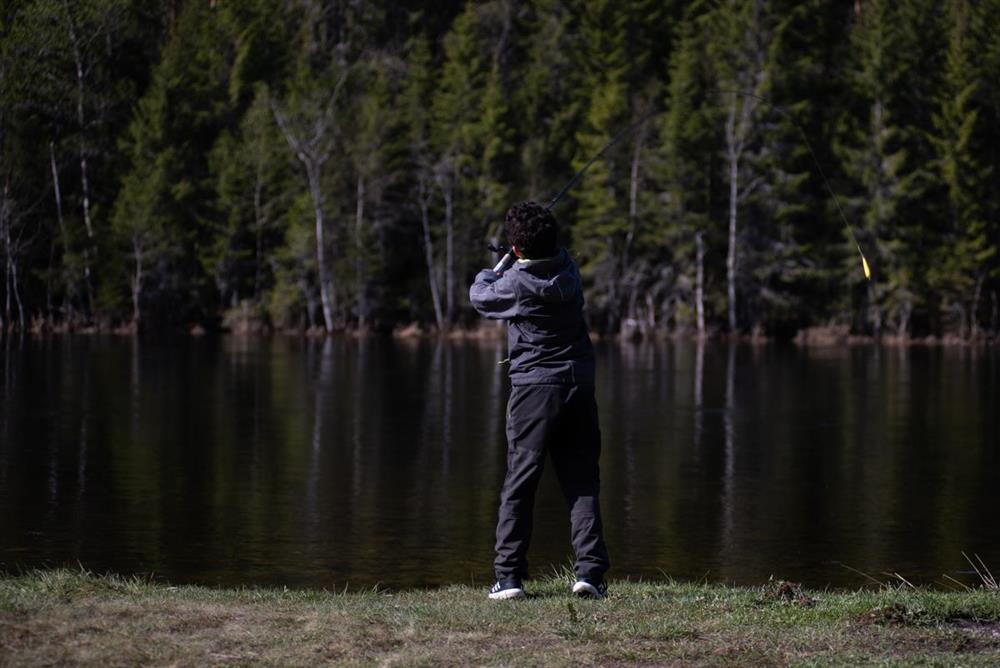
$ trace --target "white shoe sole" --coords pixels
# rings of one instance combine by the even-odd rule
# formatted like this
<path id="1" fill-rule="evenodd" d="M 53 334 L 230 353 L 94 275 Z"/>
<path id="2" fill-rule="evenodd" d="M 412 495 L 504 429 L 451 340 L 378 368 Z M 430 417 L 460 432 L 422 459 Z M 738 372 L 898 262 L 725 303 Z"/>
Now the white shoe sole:
<path id="1" fill-rule="evenodd" d="M 583 581 L 577 581 L 572 588 L 572 592 L 581 598 L 601 599 L 603 596 L 599 590 L 595 586 Z"/>
<path id="2" fill-rule="evenodd" d="M 524 598 L 525 594 L 524 590 L 520 588 L 512 588 L 499 591 L 500 592 L 492 592 L 488 594 L 489 599 L 495 600 L 518 599 Z"/>

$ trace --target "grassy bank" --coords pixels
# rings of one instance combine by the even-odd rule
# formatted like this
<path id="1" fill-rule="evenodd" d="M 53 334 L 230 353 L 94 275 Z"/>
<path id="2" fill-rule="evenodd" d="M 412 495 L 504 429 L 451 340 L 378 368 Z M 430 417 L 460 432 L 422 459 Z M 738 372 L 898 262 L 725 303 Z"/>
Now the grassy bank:
<path id="1" fill-rule="evenodd" d="M 461 585 L 433 591 L 337 593 L 314 591 L 180 587 L 71 571 L 44 571 L 0 580 L 0 666 L 24 666 L 78 664 L 102 665 L 319 665 L 651 665 L 670 664 L 723 665 L 801 665 L 852 664 L 997 665 L 1000 661 L 1000 595 L 996 591 L 938 592 L 906 588 L 853 592 L 810 592 L 782 582 L 749 589 L 667 582 L 647 583 L 614 582 L 611 596 L 605 601 L 579 601 L 568 596 L 568 583 L 559 577 L 530 583 L 528 601 L 488 602 L 484 591 Z"/>

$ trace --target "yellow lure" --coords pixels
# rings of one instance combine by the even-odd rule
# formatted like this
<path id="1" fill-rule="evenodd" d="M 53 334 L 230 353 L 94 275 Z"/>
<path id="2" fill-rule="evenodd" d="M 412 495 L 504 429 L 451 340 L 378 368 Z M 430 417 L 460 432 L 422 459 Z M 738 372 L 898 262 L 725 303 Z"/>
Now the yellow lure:
<path id="1" fill-rule="evenodd" d="M 860 248 L 860 247 L 856 242 L 856 247 L 857 247 L 862 260 L 863 268 L 864 273 L 867 280 L 871 280 L 871 272 L 870 267 L 863 253 Z"/>

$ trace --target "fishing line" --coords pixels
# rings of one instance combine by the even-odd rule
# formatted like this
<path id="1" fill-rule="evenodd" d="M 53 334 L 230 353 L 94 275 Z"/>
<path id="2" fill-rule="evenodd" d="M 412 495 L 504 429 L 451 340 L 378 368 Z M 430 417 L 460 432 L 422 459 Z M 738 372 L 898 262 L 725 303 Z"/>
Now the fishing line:
<path id="1" fill-rule="evenodd" d="M 637 129 L 650 118 L 664 112 L 660 110 L 655 110 L 645 114 L 637 120 L 617 132 L 605 145 L 601 150 L 590 159 L 550 201 L 545 207 L 546 210 L 551 210 L 554 206 L 572 187 L 578 181 L 594 162 L 596 162 L 606 151 L 617 143 L 622 138 L 630 134 Z"/>
<path id="2" fill-rule="evenodd" d="M 869 264 L 863 252 L 852 227 L 848 220 L 839 200 L 828 179 L 803 127 L 782 107 L 759 95 L 738 90 L 717 88 L 718 92 L 752 98 L 777 111 L 798 130 L 803 140 L 828 192 L 834 201 L 839 215 L 847 230 L 851 240 L 854 244 L 861 258 L 863 270 L 867 280 L 871 280 L 871 272 Z M 569 181 L 551 200 L 545 208 L 550 211 L 555 205 L 579 180 L 590 167 L 595 162 L 623 138 L 631 134 L 649 119 L 666 111 L 664 110 L 655 110 L 644 115 L 634 122 L 618 131 Z"/>

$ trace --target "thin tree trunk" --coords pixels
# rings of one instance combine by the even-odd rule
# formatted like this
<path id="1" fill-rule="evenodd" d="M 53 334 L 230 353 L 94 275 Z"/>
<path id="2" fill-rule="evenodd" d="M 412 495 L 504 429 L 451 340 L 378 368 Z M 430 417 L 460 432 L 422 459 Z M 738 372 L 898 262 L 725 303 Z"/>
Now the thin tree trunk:
<path id="1" fill-rule="evenodd" d="M 16 262 L 12 262 L 12 286 L 17 308 L 18 315 L 19 331 L 23 332 L 26 331 L 26 321 L 23 303 L 20 296 L 18 284 L 17 266 Z"/>
<path id="2" fill-rule="evenodd" d="M 998 323 L 1000 323 L 1000 302 L 997 293 L 994 289 L 991 293 L 991 298 L 992 306 L 991 310 L 990 329 L 991 333 L 996 334 L 998 327 Z"/>
<path id="3" fill-rule="evenodd" d="M 619 284 L 623 282 L 629 266 L 631 251 L 637 231 L 638 223 L 638 208 L 637 203 L 639 188 L 639 174 L 641 162 L 641 152 L 643 141 L 643 135 L 636 136 L 634 149 L 630 163 L 629 202 L 629 227 L 625 237 L 617 267 L 612 275 L 609 290 L 609 329 L 613 332 L 620 327 Z M 635 318 L 634 305 L 635 297 L 633 289 L 626 317 Z"/>
<path id="4" fill-rule="evenodd" d="M 9 252 L 7 248 L 7 223 L 10 207 L 8 198 L 9 196 L 9 175 L 4 181 L 4 185 L 2 193 L 0 193 L 0 241 L 5 252 Z M 6 131 L 5 118 L 2 107 L 0 107 L 0 151 L 4 148 Z M 0 311 L 0 339 L 7 323 L 6 313 Z M 2 66 L 2 61 L 0 61 L 0 79 L 4 76 L 6 70 Z M 9 365 L 5 365 L 5 370 L 9 370 Z M 6 359 L 10 359 L 9 353 Z"/>
<path id="5" fill-rule="evenodd" d="M 912 311 L 912 306 L 908 299 L 905 299 L 901 302 L 899 320 L 896 333 L 898 338 L 904 340 L 908 339 L 909 333 L 909 324 Z"/>
<path id="6" fill-rule="evenodd" d="M 736 236 L 737 214 L 738 184 L 739 154 L 736 144 L 734 123 L 736 112 L 735 98 L 730 108 L 726 126 L 727 150 L 729 162 L 729 214 L 728 243 L 726 264 L 727 270 L 727 304 L 729 333 L 734 334 L 736 330 Z"/>
<path id="7" fill-rule="evenodd" d="M 324 322 L 327 333 L 332 333 L 334 326 L 334 312 L 336 308 L 336 295 L 326 263 L 325 254 L 325 222 L 322 207 L 321 172 L 322 166 L 333 152 L 334 144 L 331 138 L 331 127 L 334 122 L 333 110 L 340 90 L 346 80 L 349 70 L 345 69 L 335 86 L 334 90 L 326 104 L 310 122 L 310 129 L 306 139 L 297 136 L 291 124 L 281 111 L 275 99 L 271 101 L 272 110 L 275 120 L 290 146 L 306 170 L 309 187 L 315 213 L 315 224 L 317 267 Z"/>
<path id="8" fill-rule="evenodd" d="M 325 255 L 325 224 L 322 206 L 322 195 L 320 183 L 319 165 L 309 164 L 307 169 L 310 191 L 313 200 L 315 216 L 315 228 L 318 278 L 320 286 L 320 295 L 325 328 L 328 333 L 332 332 L 334 327 L 333 314 L 333 301 Z"/>
<path id="9" fill-rule="evenodd" d="M 426 182 L 421 175 L 418 185 L 418 193 L 423 233 L 424 251 L 428 274 L 428 278 L 435 315 L 435 321 L 439 332 L 444 329 L 444 317 L 442 310 L 439 285 L 434 257 L 433 243 L 430 226 L 429 215 L 429 194 Z"/>
<path id="10" fill-rule="evenodd" d="M 133 328 L 137 331 L 141 323 L 141 311 L 140 307 L 143 282 L 143 259 L 144 253 L 139 235 L 135 234 L 133 237 L 133 255 L 135 263 L 135 268 L 131 282 L 132 303 L 133 307 L 132 324 Z"/>
<path id="11" fill-rule="evenodd" d="M 886 179 L 885 170 L 885 159 L 881 154 L 884 148 L 882 144 L 885 131 L 883 120 L 883 113 L 884 107 L 881 97 L 873 101 L 871 114 L 872 130 L 871 135 L 877 152 L 875 161 L 876 173 L 874 186 L 868 190 L 871 202 L 870 208 L 875 212 L 874 230 L 877 235 L 888 219 L 886 202 L 889 196 L 888 187 L 883 185 Z M 867 292 L 870 304 L 869 308 L 874 337 L 878 339 L 881 334 L 883 315 L 872 286 L 869 282 Z"/>
<path id="12" fill-rule="evenodd" d="M 5 322 L 10 328 L 11 318 L 11 263 L 8 251 L 5 255 L 5 292 L 4 315 L 0 323 Z M 5 248 L 6 246 L 6 228 L 5 231 Z"/>
<path id="13" fill-rule="evenodd" d="M 363 176 L 359 173 L 357 178 L 356 195 L 355 230 L 355 272 L 357 296 L 358 320 L 359 330 L 364 330 L 367 324 L 367 315 L 366 286 L 364 260 L 364 246 L 362 238 L 365 202 L 365 185 Z"/>
<path id="14" fill-rule="evenodd" d="M 699 230 L 695 235 L 696 251 L 695 303 L 697 326 L 698 338 L 703 339 L 705 335 L 704 300 L 704 264 L 705 246 L 703 236 L 703 232 Z"/>
<path id="15" fill-rule="evenodd" d="M 729 163 L 729 219 L 727 261 L 727 309 L 729 332 L 734 335 L 737 330 L 736 307 L 737 257 L 737 210 L 740 199 L 739 180 L 739 165 L 752 130 L 752 118 L 757 106 L 756 98 L 733 94 L 726 118 L 725 131 L 726 150 Z M 753 62 L 748 64 L 756 69 L 744 71 L 738 79 L 739 88 L 758 91 L 764 77 L 762 55 L 759 48 L 755 51 Z M 760 2 L 754 4 L 754 25 L 759 25 Z"/>
<path id="16" fill-rule="evenodd" d="M 80 135 L 79 142 L 79 159 L 81 174 L 82 202 L 84 220 L 87 237 L 87 243 L 84 249 L 84 270 L 89 314 L 93 314 L 93 293 L 91 275 L 90 256 L 93 245 L 94 235 L 90 211 L 89 187 L 86 154 L 85 137 L 84 92 L 84 69 L 78 40 L 68 0 L 63 0 L 64 8 L 66 13 L 67 25 L 74 58 L 77 84 L 77 96 L 76 111 Z"/>
<path id="17" fill-rule="evenodd" d="M 10 182 L 9 177 L 4 182 L 3 198 L 0 202 L 0 241 L 3 245 L 4 253 L 4 271 L 5 295 L 3 317 L 0 321 L 0 330 L 4 329 L 2 324 L 6 323 L 7 327 L 12 327 L 11 308 L 12 278 L 12 251 L 10 237 L 10 226 L 11 208 L 9 200 L 10 194 Z"/>
<path id="18" fill-rule="evenodd" d="M 314 317 L 315 307 L 316 309 L 315 299 L 307 281 L 304 278 L 299 280 L 299 287 L 306 301 L 306 313 L 307 329 L 313 329 L 315 322 Z"/>
<path id="19" fill-rule="evenodd" d="M 454 287 L 455 283 L 454 268 L 454 244 L 453 195 L 451 183 L 449 181 L 443 189 L 445 204 L 446 250 L 446 279 L 445 283 L 446 315 L 446 320 L 449 326 L 454 322 Z"/>
<path id="20" fill-rule="evenodd" d="M 69 251 L 69 240 L 64 220 L 61 195 L 61 189 L 57 165 L 54 152 L 54 143 L 50 141 L 49 146 L 51 167 L 58 222 L 60 231 L 60 237 L 63 245 L 64 263 L 65 265 L 65 256 Z M 71 277 L 66 273 L 64 267 L 64 276 L 66 280 L 66 317 L 71 320 L 73 315 L 72 297 L 74 292 Z"/>
<path id="21" fill-rule="evenodd" d="M 981 297 L 981 293 L 983 282 L 983 276 L 981 275 L 977 278 L 970 309 L 970 322 L 971 326 L 970 337 L 973 340 L 977 338 L 979 334 L 978 315 L 979 305 Z"/>
<path id="22" fill-rule="evenodd" d="M 54 259 L 56 242 L 54 236 L 50 240 L 50 251 L 46 275 L 46 294 L 45 311 L 49 322 L 53 323 L 55 319 L 52 296 L 52 276 L 54 269 Z"/>
<path id="23" fill-rule="evenodd" d="M 639 174 L 641 163 L 641 153 L 644 136 L 644 132 L 635 138 L 635 145 L 632 157 L 630 169 L 629 208 L 629 218 L 630 224 L 623 252 L 622 265 L 623 269 L 628 266 L 631 249 L 637 233 L 638 221 L 638 208 L 637 204 L 639 188 Z"/>
<path id="24" fill-rule="evenodd" d="M 262 277 L 261 265 L 263 253 L 262 248 L 262 240 L 263 230 L 266 223 L 262 205 L 263 175 L 263 166 L 262 161 L 258 159 L 256 167 L 254 194 L 255 240 L 254 275 L 254 301 L 259 300 Z"/>
<path id="25" fill-rule="evenodd" d="M 876 300 L 874 290 L 869 282 L 867 291 L 869 302 L 869 309 L 873 330 L 873 336 L 877 339 L 880 337 L 882 324 L 882 314 Z"/>
<path id="26" fill-rule="evenodd" d="M 11 267 L 12 263 L 10 255 L 9 240 L 9 236 L 6 220 L 0 220 L 0 222 L 3 226 L 3 241 L 5 252 L 5 261 L 4 265 L 5 271 L 4 275 L 5 283 L 5 290 L 4 313 L 3 321 L 6 322 L 8 327 L 12 327 L 11 322 Z"/>

